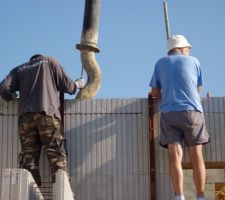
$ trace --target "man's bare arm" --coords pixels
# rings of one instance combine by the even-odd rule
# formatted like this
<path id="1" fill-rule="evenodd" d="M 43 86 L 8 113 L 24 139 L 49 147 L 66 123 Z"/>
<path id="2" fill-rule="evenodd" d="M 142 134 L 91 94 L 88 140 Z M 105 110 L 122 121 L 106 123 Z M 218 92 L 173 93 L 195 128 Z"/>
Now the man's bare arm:
<path id="1" fill-rule="evenodd" d="M 161 98 L 161 91 L 156 87 L 152 87 L 152 88 L 149 94 L 150 95 L 157 98 Z"/>
<path id="2" fill-rule="evenodd" d="M 201 93 L 202 89 L 202 86 L 197 86 L 198 93 Z"/>

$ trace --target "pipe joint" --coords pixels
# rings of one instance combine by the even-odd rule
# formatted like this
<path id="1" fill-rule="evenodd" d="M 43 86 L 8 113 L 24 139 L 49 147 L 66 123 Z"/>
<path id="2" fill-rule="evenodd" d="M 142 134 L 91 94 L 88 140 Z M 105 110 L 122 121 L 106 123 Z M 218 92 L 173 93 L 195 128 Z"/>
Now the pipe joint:
<path id="1" fill-rule="evenodd" d="M 95 45 L 97 44 L 91 43 L 90 43 L 86 42 L 88 43 L 76 44 L 76 49 L 81 50 L 79 51 L 86 50 L 84 51 L 89 51 L 97 53 L 101 52 L 100 51 L 100 49 Z"/>

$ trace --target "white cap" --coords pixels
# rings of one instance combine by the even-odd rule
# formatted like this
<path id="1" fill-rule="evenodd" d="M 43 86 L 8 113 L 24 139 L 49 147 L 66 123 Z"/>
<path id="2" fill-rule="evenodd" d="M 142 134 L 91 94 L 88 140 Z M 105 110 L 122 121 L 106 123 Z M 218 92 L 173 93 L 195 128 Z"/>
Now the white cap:
<path id="1" fill-rule="evenodd" d="M 168 52 L 173 49 L 176 48 L 180 48 L 187 47 L 191 48 L 192 47 L 188 42 L 186 38 L 182 35 L 175 35 L 171 37 L 167 40 L 167 48 Z"/>

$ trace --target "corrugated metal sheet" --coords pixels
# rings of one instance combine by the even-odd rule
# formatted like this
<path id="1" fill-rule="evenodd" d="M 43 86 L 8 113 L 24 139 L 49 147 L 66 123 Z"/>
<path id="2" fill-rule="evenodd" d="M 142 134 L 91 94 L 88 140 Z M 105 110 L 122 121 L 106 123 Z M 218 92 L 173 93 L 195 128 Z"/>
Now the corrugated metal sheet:
<path id="1" fill-rule="evenodd" d="M 148 156 L 147 107 L 147 99 L 110 99 L 106 100 L 91 100 L 81 101 L 67 100 L 65 106 L 65 131 L 68 142 L 68 147 L 72 153 L 69 154 L 70 165 L 71 183 L 74 188 L 77 199 L 88 200 L 123 200 L 128 199 L 141 200 L 145 200 L 149 198 L 149 175 L 148 164 L 149 160 Z"/>
<path id="2" fill-rule="evenodd" d="M 100 99 L 98 100 L 87 100 L 83 101 L 73 100 L 66 100 L 65 103 L 64 129 L 68 144 L 69 158 L 68 156 L 69 166 L 69 171 L 71 178 L 71 185 L 77 199 L 82 200 L 123 200 L 127 199 L 134 200 L 144 200 L 149 199 L 150 190 L 149 175 L 148 136 L 147 99 Z M 17 134 L 17 101 L 8 104 L 0 100 L 0 106 L 1 142 L 2 146 L 1 157 L 1 168 L 12 168 L 17 167 L 17 155 L 19 151 L 19 142 Z M 46 157 L 41 164 L 41 173 L 45 181 L 49 181 L 49 172 Z M 12 140 L 15 145 L 16 151 L 12 145 Z M 15 108 L 12 112 L 12 107 Z"/>
<path id="3" fill-rule="evenodd" d="M 12 101 L 14 102 L 7 103 L 0 99 L 0 178 L 2 175 L 2 169 L 9 168 L 18 168 L 17 161 L 18 161 L 17 156 L 20 149 L 20 143 L 18 137 L 19 139 L 17 132 L 17 121 L 18 117 L 17 112 L 17 101 Z M 2 181 L 1 180 L 0 183 L 0 187 L 2 183 Z M 0 193 L 1 191 L 1 186 L 0 188 Z"/>
<path id="4" fill-rule="evenodd" d="M 150 195 L 149 170 L 149 153 L 147 99 L 97 99 L 95 100 L 66 100 L 65 104 L 64 129 L 68 144 L 69 157 L 68 158 L 72 189 L 75 193 L 75 198 L 82 200 L 148 200 Z M 205 113 L 207 127 L 211 136 L 211 143 L 204 148 L 204 154 L 207 161 L 225 161 L 225 137 L 223 136 L 225 131 L 225 98 L 216 97 L 202 100 Z M 3 168 L 17 168 L 17 157 L 20 147 L 17 131 L 17 101 L 7 103 L 0 100 L 0 164 L 1 174 Z M 169 200 L 173 200 L 173 194 L 168 169 L 167 151 L 158 146 L 159 122 L 159 103 L 155 108 L 154 119 L 156 159 L 157 196 L 158 200 L 164 199 Z M 48 163 L 45 157 L 41 163 L 41 173 L 45 181 L 50 181 Z M 184 161 L 189 161 L 187 154 L 185 154 Z"/>

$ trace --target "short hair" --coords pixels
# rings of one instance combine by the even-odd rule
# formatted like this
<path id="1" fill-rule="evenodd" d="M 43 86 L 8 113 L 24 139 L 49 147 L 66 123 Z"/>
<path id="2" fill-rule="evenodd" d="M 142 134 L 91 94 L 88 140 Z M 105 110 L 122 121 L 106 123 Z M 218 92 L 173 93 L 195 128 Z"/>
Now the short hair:
<path id="1" fill-rule="evenodd" d="M 44 56 L 40 54 L 36 54 L 34 55 L 30 58 L 30 61 L 37 58 L 42 57 Z"/>
<path id="2" fill-rule="evenodd" d="M 166 54 L 170 55 L 174 53 L 179 52 L 177 51 L 181 48 L 176 48 L 172 49 Z"/>

